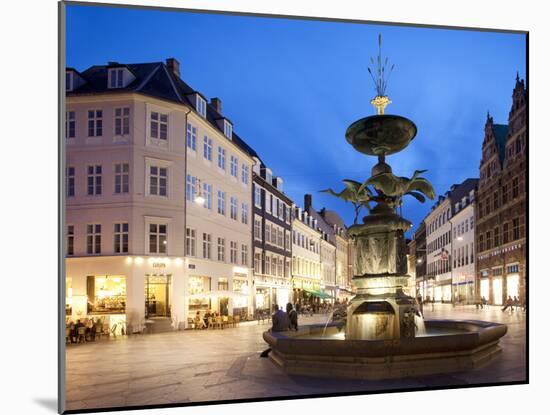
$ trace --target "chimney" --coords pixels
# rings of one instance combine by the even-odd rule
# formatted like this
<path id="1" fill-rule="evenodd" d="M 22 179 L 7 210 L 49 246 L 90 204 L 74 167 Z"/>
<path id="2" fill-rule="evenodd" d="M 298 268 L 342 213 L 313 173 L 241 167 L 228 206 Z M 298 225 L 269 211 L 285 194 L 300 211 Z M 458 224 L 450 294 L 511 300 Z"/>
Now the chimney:
<path id="1" fill-rule="evenodd" d="M 211 99 L 210 103 L 219 114 L 222 114 L 222 104 L 221 99 L 220 99 L 216 97 Z"/>
<path id="2" fill-rule="evenodd" d="M 304 197 L 304 208 L 307 212 L 308 211 L 312 208 L 312 195 L 310 194 L 305 194 Z"/>
<path id="3" fill-rule="evenodd" d="M 252 169 L 256 174 L 260 175 L 260 170 L 261 164 L 260 159 L 254 156 L 253 158 L 254 164 L 252 168 Z"/>
<path id="4" fill-rule="evenodd" d="M 167 58 L 166 61 L 166 65 L 169 70 L 175 75 L 180 78 L 180 64 L 178 60 L 174 58 Z"/>

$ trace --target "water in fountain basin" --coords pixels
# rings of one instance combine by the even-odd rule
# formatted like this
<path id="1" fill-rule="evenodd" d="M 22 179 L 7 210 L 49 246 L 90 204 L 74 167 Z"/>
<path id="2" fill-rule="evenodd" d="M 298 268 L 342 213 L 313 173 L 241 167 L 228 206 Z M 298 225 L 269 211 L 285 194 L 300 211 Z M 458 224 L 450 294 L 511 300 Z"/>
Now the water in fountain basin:
<path id="1" fill-rule="evenodd" d="M 334 308 L 329 314 L 323 330 L 322 336 L 324 337 L 325 335 L 326 330 L 329 323 L 332 319 L 334 312 Z"/>

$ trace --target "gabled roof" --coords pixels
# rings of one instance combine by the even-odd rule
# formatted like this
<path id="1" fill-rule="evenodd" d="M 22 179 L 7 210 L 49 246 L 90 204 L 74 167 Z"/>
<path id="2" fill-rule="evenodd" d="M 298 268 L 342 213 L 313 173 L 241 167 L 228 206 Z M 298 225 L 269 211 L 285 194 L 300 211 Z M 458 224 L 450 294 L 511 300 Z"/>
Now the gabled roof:
<path id="1" fill-rule="evenodd" d="M 501 164 L 503 163 L 505 156 L 505 150 L 506 144 L 508 137 L 508 125 L 498 124 L 493 124 L 493 130 L 495 137 L 498 153 Z"/>
<path id="2" fill-rule="evenodd" d="M 205 96 L 192 88 L 168 68 L 164 62 L 149 62 L 151 63 L 117 64 L 115 65 L 128 68 L 136 78 L 124 88 L 108 88 L 108 69 L 114 67 L 113 65 L 95 65 L 80 73 L 85 82 L 74 90 L 67 92 L 67 96 L 77 96 L 83 94 L 106 93 L 134 92 L 165 100 L 183 104 L 195 109 L 194 94 L 198 92 L 201 96 Z M 243 151 L 251 157 L 260 158 L 254 149 L 233 131 L 232 141 Z M 223 129 L 218 124 L 217 120 L 225 117 L 217 112 L 211 104 L 207 102 L 207 121 L 215 128 L 223 133 Z M 73 67 L 66 70 L 75 70 Z"/>

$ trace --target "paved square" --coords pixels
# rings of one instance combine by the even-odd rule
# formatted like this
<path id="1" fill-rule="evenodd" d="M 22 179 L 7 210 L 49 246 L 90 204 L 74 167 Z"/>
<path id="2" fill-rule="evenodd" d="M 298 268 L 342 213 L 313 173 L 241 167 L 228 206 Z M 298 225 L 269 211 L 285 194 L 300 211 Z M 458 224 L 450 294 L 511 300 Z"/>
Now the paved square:
<path id="1" fill-rule="evenodd" d="M 447 305 L 436 305 L 433 312 L 430 306 L 425 307 L 426 318 L 474 319 L 506 323 L 509 331 L 501 340 L 502 353 L 497 360 L 475 371 L 393 380 L 379 381 L 324 379 L 287 375 L 267 359 L 260 358 L 259 354 L 268 347 L 260 334 L 269 328 L 269 324 L 259 325 L 255 322 L 245 323 L 239 327 L 222 330 L 191 331 L 121 337 L 116 340 L 68 346 L 66 354 L 67 377 L 66 375 L 67 410 L 105 407 L 145 405 L 301 395 L 310 395 L 341 392 L 413 388 L 429 386 L 461 385 L 496 382 L 524 381 L 526 377 L 526 364 L 525 313 L 518 311 L 504 313 L 496 306 L 481 311 L 470 306 L 453 308 Z M 325 322 L 327 316 L 301 317 L 300 324 Z"/>

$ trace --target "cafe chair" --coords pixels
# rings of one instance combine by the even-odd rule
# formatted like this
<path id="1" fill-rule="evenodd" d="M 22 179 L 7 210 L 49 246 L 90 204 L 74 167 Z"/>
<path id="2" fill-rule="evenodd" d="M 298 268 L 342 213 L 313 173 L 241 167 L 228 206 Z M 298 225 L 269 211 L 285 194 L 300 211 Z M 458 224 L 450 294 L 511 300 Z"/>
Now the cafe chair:
<path id="1" fill-rule="evenodd" d="M 79 327 L 78 330 L 78 334 L 77 341 L 78 343 L 87 341 L 86 340 L 86 328 L 84 327 Z"/>

